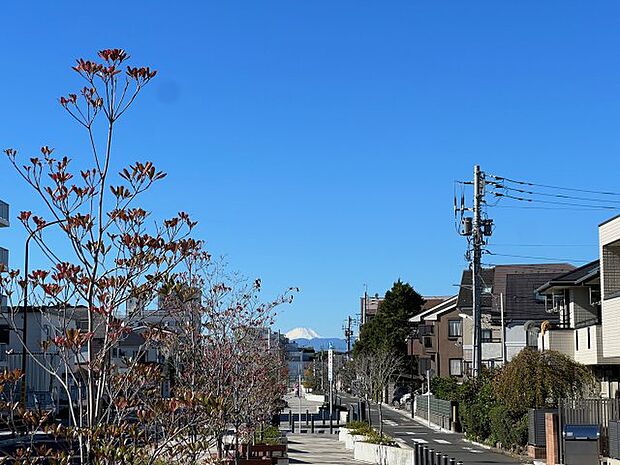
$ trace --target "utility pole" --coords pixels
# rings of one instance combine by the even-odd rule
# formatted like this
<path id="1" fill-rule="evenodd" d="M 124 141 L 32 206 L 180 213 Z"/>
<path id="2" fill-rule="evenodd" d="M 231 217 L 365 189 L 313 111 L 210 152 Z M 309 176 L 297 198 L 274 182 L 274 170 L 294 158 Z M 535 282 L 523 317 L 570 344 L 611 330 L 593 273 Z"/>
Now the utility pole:
<path id="1" fill-rule="evenodd" d="M 351 316 L 348 316 L 347 323 L 343 327 L 345 337 L 347 345 L 347 352 L 346 354 L 348 359 L 350 359 L 351 353 L 351 342 L 353 334 L 352 325 L 353 320 Z"/>
<path id="2" fill-rule="evenodd" d="M 481 343 L 482 339 L 481 322 L 482 324 L 481 305 L 482 290 L 481 281 L 481 266 L 482 246 L 484 242 L 482 233 L 481 214 L 481 207 L 484 197 L 484 179 L 479 166 L 475 164 L 473 184 L 474 189 L 472 241 L 473 250 L 472 273 L 472 292 L 473 328 L 472 340 L 473 346 L 473 375 L 477 377 L 480 372 L 482 361 L 482 348 Z"/>
<path id="3" fill-rule="evenodd" d="M 463 185 L 473 185 L 473 208 L 465 208 L 465 197 L 462 193 L 459 207 L 456 195 L 454 200 L 455 222 L 459 211 L 461 216 L 461 228 L 460 235 L 466 236 L 471 247 L 468 249 L 466 257 L 471 263 L 470 267 L 472 275 L 472 318 L 473 322 L 472 333 L 472 375 L 477 376 L 481 370 L 482 360 L 482 306 L 483 284 L 481 275 L 482 267 L 481 263 L 483 248 L 486 243 L 485 237 L 493 234 L 493 220 L 488 218 L 483 210 L 485 205 L 485 174 L 481 170 L 479 165 L 475 165 L 473 182 L 462 182 Z M 470 210 L 473 214 L 473 218 L 464 214 Z"/>

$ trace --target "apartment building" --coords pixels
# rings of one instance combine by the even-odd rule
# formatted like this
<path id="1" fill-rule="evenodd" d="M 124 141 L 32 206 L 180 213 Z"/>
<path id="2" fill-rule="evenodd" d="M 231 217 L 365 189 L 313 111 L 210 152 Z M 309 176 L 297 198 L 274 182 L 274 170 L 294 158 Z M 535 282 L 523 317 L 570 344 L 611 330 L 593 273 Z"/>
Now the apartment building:
<path id="1" fill-rule="evenodd" d="M 433 375 L 443 377 L 454 376 L 459 378 L 463 377 L 463 321 L 457 308 L 458 294 L 439 303 L 410 319 L 415 328 L 412 336 L 408 341 L 408 355 L 416 357 L 417 361 L 417 373 L 424 377 L 429 369 Z"/>

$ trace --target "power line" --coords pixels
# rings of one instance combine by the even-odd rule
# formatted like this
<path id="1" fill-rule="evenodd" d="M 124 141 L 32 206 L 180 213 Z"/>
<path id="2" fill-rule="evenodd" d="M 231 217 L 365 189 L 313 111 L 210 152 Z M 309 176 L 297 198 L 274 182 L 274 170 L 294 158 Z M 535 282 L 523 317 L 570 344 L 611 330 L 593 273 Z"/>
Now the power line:
<path id="1" fill-rule="evenodd" d="M 602 210 L 620 210 L 620 206 L 600 205 L 594 205 L 564 202 L 545 200 L 534 199 L 523 197 L 519 197 L 508 194 L 501 193 L 497 192 L 490 192 L 497 197 L 508 198 L 514 200 L 525 202 L 533 203 L 540 203 L 544 204 L 564 206 L 583 207 L 591 209 Z"/>
<path id="2" fill-rule="evenodd" d="M 488 182 L 488 184 L 492 185 L 497 189 L 531 195 L 548 197 L 572 200 L 584 201 L 589 202 L 597 202 L 620 203 L 620 200 L 606 199 L 576 196 L 563 194 L 544 192 L 522 189 L 513 188 L 500 183 Z"/>
<path id="3" fill-rule="evenodd" d="M 603 195 L 616 196 L 620 197 L 620 193 L 616 192 L 606 191 L 602 191 L 583 189 L 543 184 L 521 181 L 505 177 L 493 175 L 488 175 L 497 180 L 506 181 L 517 184 L 522 185 L 541 187 L 545 188 L 576 192 L 595 194 Z"/>
<path id="4" fill-rule="evenodd" d="M 530 244 L 508 243 L 499 243 L 501 244 L 494 243 L 493 246 L 496 247 L 598 247 L 598 244 Z"/>
<path id="5" fill-rule="evenodd" d="M 572 258 L 563 258 L 547 257 L 524 255 L 510 254 L 494 253 L 496 252 L 486 251 L 487 254 L 495 256 L 515 258 L 529 259 L 538 260 L 558 261 L 577 262 L 587 263 L 593 260 L 576 259 Z"/>
<path id="6" fill-rule="evenodd" d="M 559 210 L 572 211 L 601 211 L 601 209 L 596 207 L 591 206 L 590 208 L 570 207 L 556 207 L 534 206 L 512 205 L 488 205 L 495 208 L 515 209 L 528 210 L 548 210 L 555 211 Z"/>

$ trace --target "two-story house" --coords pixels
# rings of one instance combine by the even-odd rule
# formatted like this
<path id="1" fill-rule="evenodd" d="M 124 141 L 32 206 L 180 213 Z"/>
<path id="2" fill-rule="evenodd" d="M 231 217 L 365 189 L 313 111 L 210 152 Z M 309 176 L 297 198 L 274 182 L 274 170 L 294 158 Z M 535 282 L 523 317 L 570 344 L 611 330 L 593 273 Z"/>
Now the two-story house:
<path id="1" fill-rule="evenodd" d="M 557 275 L 575 269 L 571 264 L 521 264 L 517 265 L 498 265 L 492 268 L 482 270 L 481 279 L 483 284 L 482 307 L 482 364 L 488 367 L 498 366 L 511 359 L 525 347 L 537 347 L 541 322 L 550 320 L 557 321 L 560 316 L 546 313 L 545 298 L 536 293 L 539 287 Z M 457 307 L 463 318 L 463 348 L 464 370 L 467 374 L 471 367 L 473 351 L 472 336 L 472 286 L 471 271 L 467 270 L 463 272 L 458 296 Z"/>
<path id="2" fill-rule="evenodd" d="M 601 267 L 598 259 L 570 272 L 557 276 L 539 288 L 538 292 L 547 298 L 547 311 L 559 317 L 555 323 L 547 322 L 542 325 L 538 343 L 539 350 L 555 350 L 563 353 L 578 362 L 590 367 L 597 381 L 600 394 L 605 397 L 615 396 L 620 378 L 620 357 L 606 357 L 603 352 L 603 328 L 601 290 Z"/>

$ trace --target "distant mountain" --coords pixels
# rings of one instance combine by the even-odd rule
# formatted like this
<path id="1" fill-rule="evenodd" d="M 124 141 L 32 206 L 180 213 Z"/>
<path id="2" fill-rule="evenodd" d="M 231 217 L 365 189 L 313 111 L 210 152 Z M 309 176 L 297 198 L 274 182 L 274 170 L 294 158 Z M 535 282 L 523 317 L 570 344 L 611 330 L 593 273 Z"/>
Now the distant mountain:
<path id="1" fill-rule="evenodd" d="M 303 328 L 299 327 L 301 328 L 297 328 L 290 330 L 292 331 L 287 332 L 285 336 L 291 341 L 301 339 L 307 339 L 307 340 L 320 338 L 319 334 L 313 330 L 308 328 Z"/>
<path id="2" fill-rule="evenodd" d="M 346 340 L 338 338 L 298 338 L 293 341 L 301 347 L 311 347 L 315 349 L 315 351 L 328 350 L 331 343 L 334 350 L 340 352 L 346 352 L 347 348 Z"/>

